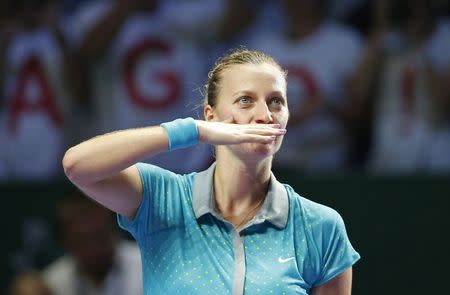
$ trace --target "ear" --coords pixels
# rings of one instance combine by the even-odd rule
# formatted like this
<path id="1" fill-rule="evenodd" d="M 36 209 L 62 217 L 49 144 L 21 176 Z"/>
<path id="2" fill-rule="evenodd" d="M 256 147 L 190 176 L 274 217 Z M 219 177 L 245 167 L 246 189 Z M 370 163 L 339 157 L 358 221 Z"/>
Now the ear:
<path id="1" fill-rule="evenodd" d="M 206 121 L 213 121 L 215 120 L 215 116 L 214 111 L 212 106 L 208 104 L 204 108 L 204 117 Z"/>

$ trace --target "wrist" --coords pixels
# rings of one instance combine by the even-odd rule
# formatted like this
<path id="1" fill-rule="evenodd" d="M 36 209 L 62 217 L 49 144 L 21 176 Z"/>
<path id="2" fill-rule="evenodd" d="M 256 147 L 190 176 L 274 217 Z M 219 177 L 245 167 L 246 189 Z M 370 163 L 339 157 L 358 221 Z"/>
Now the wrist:
<path id="1" fill-rule="evenodd" d="M 190 118 L 179 119 L 161 124 L 160 126 L 164 128 L 167 134 L 168 138 L 168 150 L 170 151 L 184 148 L 192 146 L 198 144 L 199 140 L 199 133 L 196 120 Z"/>
<path id="2" fill-rule="evenodd" d="M 205 127 L 206 121 L 202 120 L 195 120 L 197 125 L 198 133 L 198 139 L 200 143 L 205 143 L 206 138 L 205 135 Z"/>

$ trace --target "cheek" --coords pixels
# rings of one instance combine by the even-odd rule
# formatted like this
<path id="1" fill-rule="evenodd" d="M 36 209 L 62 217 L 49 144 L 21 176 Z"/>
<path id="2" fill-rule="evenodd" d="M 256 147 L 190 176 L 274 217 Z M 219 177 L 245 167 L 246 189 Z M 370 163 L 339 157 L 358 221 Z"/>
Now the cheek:
<path id="1" fill-rule="evenodd" d="M 289 117 L 289 113 L 287 109 L 287 108 L 277 114 L 276 118 L 278 123 L 282 125 L 280 126 L 284 128 L 288 125 L 287 124 Z"/>
<path id="2" fill-rule="evenodd" d="M 232 109 L 231 112 L 230 116 L 232 115 L 236 123 L 241 124 L 249 124 L 250 122 L 251 116 L 249 110 L 236 108 L 237 109 Z"/>
<path id="3" fill-rule="evenodd" d="M 215 113 L 216 120 L 219 121 L 229 120 L 230 118 L 234 118 L 234 123 L 242 124 L 247 123 L 246 120 L 246 113 L 244 109 L 240 109 L 236 107 L 233 105 L 226 105 L 228 106 L 221 105 L 220 107 L 216 108 Z"/>
<path id="4" fill-rule="evenodd" d="M 215 115 L 215 120 L 217 121 L 221 121 L 228 120 L 233 114 L 233 112 L 231 110 L 227 109 L 220 109 L 220 111 L 216 110 Z"/>

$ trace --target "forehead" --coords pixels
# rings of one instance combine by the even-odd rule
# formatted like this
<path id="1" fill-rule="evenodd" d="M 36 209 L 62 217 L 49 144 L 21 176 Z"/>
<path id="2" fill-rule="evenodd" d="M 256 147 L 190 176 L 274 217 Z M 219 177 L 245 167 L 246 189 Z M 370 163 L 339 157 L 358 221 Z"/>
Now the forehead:
<path id="1" fill-rule="evenodd" d="M 226 93 L 240 91 L 271 91 L 269 92 L 278 91 L 284 93 L 286 92 L 286 81 L 284 75 L 279 68 L 271 64 L 265 63 L 263 64 L 257 64 L 233 65 L 229 67 L 222 72 L 221 91 Z"/>

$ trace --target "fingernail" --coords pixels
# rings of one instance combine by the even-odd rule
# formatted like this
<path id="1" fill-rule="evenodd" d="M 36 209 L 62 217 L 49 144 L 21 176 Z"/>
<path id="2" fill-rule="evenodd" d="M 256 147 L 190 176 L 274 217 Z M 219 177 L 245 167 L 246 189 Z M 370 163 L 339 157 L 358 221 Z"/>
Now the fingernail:
<path id="1" fill-rule="evenodd" d="M 280 132 L 286 133 L 287 131 L 287 129 L 279 129 Z"/>

